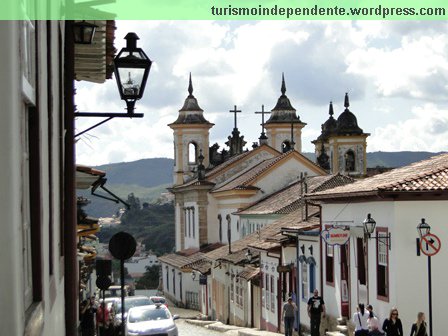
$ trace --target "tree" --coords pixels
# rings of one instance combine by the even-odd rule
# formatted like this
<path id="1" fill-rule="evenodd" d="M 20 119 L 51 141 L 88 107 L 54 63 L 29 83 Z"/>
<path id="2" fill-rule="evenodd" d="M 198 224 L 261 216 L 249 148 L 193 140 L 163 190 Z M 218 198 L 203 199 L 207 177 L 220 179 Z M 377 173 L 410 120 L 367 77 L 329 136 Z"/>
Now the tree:
<path id="1" fill-rule="evenodd" d="M 157 289 L 159 284 L 160 272 L 160 265 L 156 265 L 152 266 L 148 266 L 146 267 L 146 271 L 143 276 L 137 281 L 136 285 L 136 289 Z"/>

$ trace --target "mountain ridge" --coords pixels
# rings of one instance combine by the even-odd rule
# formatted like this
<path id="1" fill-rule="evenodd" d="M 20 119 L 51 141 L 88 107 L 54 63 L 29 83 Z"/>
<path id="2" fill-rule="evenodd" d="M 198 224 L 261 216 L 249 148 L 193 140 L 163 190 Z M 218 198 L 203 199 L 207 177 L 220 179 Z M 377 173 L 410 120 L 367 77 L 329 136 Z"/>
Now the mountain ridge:
<path id="1" fill-rule="evenodd" d="M 121 198 L 125 200 L 131 192 L 143 202 L 153 203 L 157 202 L 160 197 L 172 183 L 174 160 L 169 158 L 146 158 L 128 162 L 111 163 L 93 167 L 99 170 L 105 171 L 107 180 L 106 187 Z M 443 152 L 415 152 L 411 151 L 389 152 L 384 152 L 380 151 L 367 153 L 367 164 L 368 168 L 375 168 L 380 167 L 391 168 L 395 168 L 407 165 L 433 156 Z M 91 195 L 90 191 L 82 190 L 77 190 L 77 194 L 88 198 L 92 202 L 84 208 L 88 214 L 97 217 L 107 217 L 116 213 L 124 205 L 114 203 Z M 315 153 L 303 153 L 306 157 L 315 162 Z"/>

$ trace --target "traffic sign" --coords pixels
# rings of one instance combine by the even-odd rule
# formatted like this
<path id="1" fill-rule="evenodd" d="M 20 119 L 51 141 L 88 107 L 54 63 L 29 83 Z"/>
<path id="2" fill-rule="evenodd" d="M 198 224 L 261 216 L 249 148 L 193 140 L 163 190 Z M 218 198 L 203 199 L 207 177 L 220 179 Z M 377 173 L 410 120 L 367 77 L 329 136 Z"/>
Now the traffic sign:
<path id="1" fill-rule="evenodd" d="M 439 238 L 435 235 L 430 233 L 423 236 L 422 237 L 420 243 L 420 249 L 425 255 L 429 256 L 433 256 L 439 252 L 441 247 L 441 242 Z"/>

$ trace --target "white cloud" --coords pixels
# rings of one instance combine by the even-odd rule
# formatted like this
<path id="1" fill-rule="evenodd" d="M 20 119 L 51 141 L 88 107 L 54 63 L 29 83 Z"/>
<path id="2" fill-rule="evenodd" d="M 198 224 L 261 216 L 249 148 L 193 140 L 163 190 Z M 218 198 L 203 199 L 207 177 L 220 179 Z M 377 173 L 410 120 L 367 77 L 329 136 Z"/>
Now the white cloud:
<path id="1" fill-rule="evenodd" d="M 371 137 L 368 138 L 368 147 L 369 151 L 426 151 L 438 152 L 447 150 L 448 128 L 448 109 L 440 109 L 436 104 L 425 104 L 425 105 L 413 108 L 412 112 L 413 116 L 406 120 L 376 128 Z"/>
<path id="2" fill-rule="evenodd" d="M 145 113 L 144 119 L 114 119 L 83 136 L 77 145 L 77 162 L 87 164 L 100 164 L 118 160 L 127 161 L 150 157 L 173 157 L 172 132 L 167 125 L 175 120 L 187 94 L 189 71 L 193 76 L 194 93 L 208 120 L 216 124 L 211 131 L 210 144 L 219 141 L 221 145 L 232 131 L 233 119 L 229 111 L 235 104 L 244 111 L 238 118 L 238 126 L 249 145 L 260 136 L 260 116 L 253 114 L 264 104 L 267 110 L 273 108 L 280 94 L 281 73 L 285 72 L 288 97 L 303 121 L 308 124 L 303 131 L 302 142 L 304 151 L 314 151 L 310 141 L 318 136 L 321 124 L 328 118 L 328 101 L 334 100 L 336 116 L 341 112 L 344 93 L 349 90 L 351 102 L 361 128 L 373 134 L 368 139 L 368 150 L 396 150 L 428 147 L 446 151 L 446 142 L 428 140 L 428 134 L 418 131 L 417 123 L 424 123 L 426 130 L 440 131 L 444 129 L 443 108 L 427 104 L 434 101 L 442 106 L 448 96 L 448 41 L 445 23 L 421 24 L 417 22 L 402 23 L 377 21 L 325 21 L 319 22 L 287 21 L 236 22 L 216 21 L 117 21 L 118 26 L 115 45 L 118 50 L 125 45 L 123 38 L 129 30 L 136 32 L 140 38 L 138 43 L 154 62 L 143 99 L 136 104 L 136 111 Z M 111 79 L 101 86 L 78 82 L 76 101 L 79 111 L 124 111 L 124 102 L 120 101 L 115 81 Z M 78 118 L 75 124 L 78 132 L 98 121 L 93 118 Z M 419 116 L 423 113 L 431 113 L 432 124 Z M 409 130 L 399 136 L 400 127 Z M 413 110 L 413 105 L 422 107 Z"/>

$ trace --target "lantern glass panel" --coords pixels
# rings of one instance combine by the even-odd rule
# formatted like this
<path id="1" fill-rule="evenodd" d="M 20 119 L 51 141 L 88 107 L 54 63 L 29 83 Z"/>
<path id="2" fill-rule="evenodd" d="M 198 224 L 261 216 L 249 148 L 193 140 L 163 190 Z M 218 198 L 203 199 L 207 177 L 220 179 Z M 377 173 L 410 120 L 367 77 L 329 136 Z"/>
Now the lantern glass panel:
<path id="1" fill-rule="evenodd" d="M 139 97 L 145 72 L 145 69 L 139 68 L 119 68 L 118 71 L 121 84 L 124 98 L 130 98 L 135 97 Z"/>

